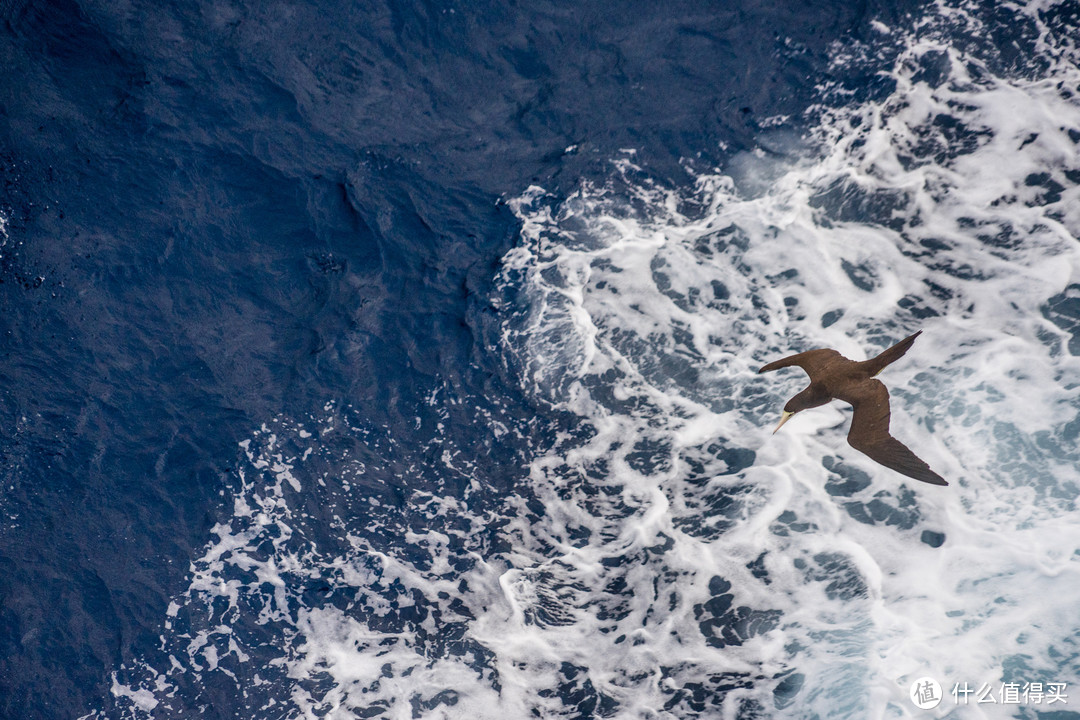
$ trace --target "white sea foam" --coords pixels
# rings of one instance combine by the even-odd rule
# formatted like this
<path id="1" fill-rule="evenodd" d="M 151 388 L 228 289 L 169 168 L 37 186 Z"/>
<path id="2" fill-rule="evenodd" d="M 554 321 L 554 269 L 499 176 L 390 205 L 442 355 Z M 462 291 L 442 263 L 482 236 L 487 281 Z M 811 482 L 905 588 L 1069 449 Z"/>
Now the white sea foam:
<path id="1" fill-rule="evenodd" d="M 1066 682 L 1071 707 L 1080 702 L 1080 524 L 1077 519 L 1080 412 L 1080 75 L 1072 42 L 1045 31 L 1039 5 L 1009 9 L 1038 33 L 1035 69 L 1004 73 L 978 49 L 978 17 L 946 5 L 911 33 L 881 25 L 880 34 L 904 47 L 887 73 L 896 87 L 883 98 L 839 103 L 826 87 L 813 129 L 799 142 L 770 128 L 770 153 L 748 153 L 687 189 L 661 189 L 629 158 L 618 161 L 612 181 L 559 198 L 533 187 L 511 203 L 523 224 L 521 244 L 506 256 L 495 299 L 503 322 L 498 353 L 535 401 L 578 420 L 528 467 L 527 494 L 482 508 L 475 485 L 461 498 L 417 491 L 412 521 L 372 498 L 361 517 L 339 513 L 347 497 L 364 497 L 365 462 L 331 446 L 334 436 L 362 436 L 331 403 L 316 435 L 284 419 L 253 434 L 230 522 L 220 524 L 192 569 L 190 589 L 170 606 L 162 643 L 171 667 L 130 669 L 113 685 L 118 715 L 174 717 L 225 673 L 236 680 L 253 717 L 926 718 L 907 698 L 915 678 L 934 676 L 947 694 L 934 717 L 1027 718 L 1063 705 L 1001 703 L 1002 683 Z M 759 377 L 758 366 L 792 352 L 828 345 L 858 360 L 920 328 L 924 332 L 907 355 L 882 375 L 893 393 L 892 430 L 952 483 L 947 489 L 918 484 L 872 463 L 845 444 L 848 410 L 839 403 L 802 414 L 775 436 L 769 434 L 784 401 L 806 382 L 797 369 Z M 958 704 L 949 692 L 990 683 L 997 704 Z M 472 472 L 451 446 L 433 464 L 449 477 Z M 322 547 L 307 535 L 313 526 L 338 528 L 338 547 Z M 838 74 L 866 49 L 837 47 Z M 395 453 L 393 440 L 363 436 L 367 445 Z M 452 404 L 450 388 L 431 397 L 433 407 Z M 488 420 L 498 436 L 521 430 Z"/>
<path id="2" fill-rule="evenodd" d="M 736 602 L 781 612 L 780 621 L 754 643 L 711 653 L 694 630 L 649 640 L 654 670 L 684 653 L 710 670 L 735 660 L 769 678 L 749 692 L 778 717 L 908 717 L 918 712 L 906 697 L 911 680 L 929 674 L 947 686 L 990 683 L 998 698 L 1004 682 L 1077 682 L 1080 527 L 1076 524 L 1078 388 L 1077 329 L 1074 305 L 1080 268 L 1077 135 L 1080 125 L 1080 73 L 1065 49 L 1047 53 L 1048 73 L 1030 79 L 999 79 L 977 58 L 930 34 L 910 43 L 892 73 L 897 89 L 884 101 L 826 109 L 812 139 L 822 156 L 772 159 L 756 173 L 752 153 L 738 158 L 735 176 L 701 177 L 691 197 L 643 185 L 631 163 L 621 163 L 622 178 L 561 201 L 533 188 L 516 203 L 527 241 L 507 258 L 507 284 L 520 317 L 508 322 L 505 343 L 535 393 L 588 419 L 599 433 L 573 456 L 548 459 L 583 468 L 602 457 L 634 511 L 608 533 L 610 551 L 628 553 L 664 535 L 672 539 L 663 568 L 678 577 L 678 592 L 700 596 L 713 573 L 732 581 Z M 925 330 L 908 357 L 886 372 L 894 397 L 893 430 L 954 483 L 946 491 L 913 483 L 873 465 L 843 443 L 845 411 L 834 407 L 803 415 L 774 438 L 767 431 L 784 399 L 806 382 L 800 375 L 757 377 L 754 368 L 789 352 L 829 345 L 858 360 L 917 329 Z M 733 478 L 716 472 L 698 487 L 713 437 L 756 451 L 756 462 Z M 944 702 L 959 717 L 1011 717 L 1045 707 L 974 703 Z M 734 524 L 720 534 L 679 521 L 710 511 L 708 491 L 730 498 L 720 512 Z M 786 710 L 767 695 L 784 667 L 804 675 L 801 690 Z M 871 475 L 869 485 L 843 492 L 835 471 L 837 458 Z M 691 599 L 654 620 L 664 626 L 691 618 Z M 612 660 L 602 651 L 587 662 L 599 687 Z M 915 81 L 929 57 L 941 67 L 942 82 Z M 564 477 L 537 476 L 551 485 L 548 507 L 556 507 Z M 649 454 L 645 473 L 627 463 L 639 448 Z M 946 536 L 939 549 L 920 541 L 924 530 Z M 723 712 L 736 713 L 742 699 L 730 692 Z M 678 210 L 690 199 L 699 209 L 693 216 Z M 737 513 L 730 519 L 732 488 L 738 488 Z M 744 570 L 760 558 L 761 578 Z M 569 505 L 588 506 L 579 494 Z"/>

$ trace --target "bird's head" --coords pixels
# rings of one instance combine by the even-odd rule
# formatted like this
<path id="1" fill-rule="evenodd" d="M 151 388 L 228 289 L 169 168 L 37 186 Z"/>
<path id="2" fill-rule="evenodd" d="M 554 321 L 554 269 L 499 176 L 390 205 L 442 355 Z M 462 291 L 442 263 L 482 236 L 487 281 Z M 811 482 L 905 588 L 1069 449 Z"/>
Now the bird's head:
<path id="1" fill-rule="evenodd" d="M 820 383 L 811 383 L 811 385 L 795 395 L 785 404 L 780 422 L 774 430 L 774 434 L 794 415 L 800 411 L 825 405 L 832 399 L 830 395 Z"/>
<path id="2" fill-rule="evenodd" d="M 792 399 L 784 407 L 781 418 L 773 433 L 774 434 L 792 417 L 803 408 L 797 406 Z"/>
<path id="3" fill-rule="evenodd" d="M 797 413 L 803 410 L 819 406 L 828 401 L 828 397 L 819 397 L 815 394 L 809 393 L 810 387 L 807 391 L 803 391 L 792 398 L 785 404 L 781 419 L 772 434 L 774 434 L 789 420 Z"/>

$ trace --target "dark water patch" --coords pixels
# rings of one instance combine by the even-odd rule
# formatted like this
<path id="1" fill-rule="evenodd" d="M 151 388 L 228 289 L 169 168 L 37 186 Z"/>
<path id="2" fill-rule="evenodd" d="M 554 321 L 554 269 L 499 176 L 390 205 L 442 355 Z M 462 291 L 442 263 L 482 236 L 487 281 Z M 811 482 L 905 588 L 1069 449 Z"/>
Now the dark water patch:
<path id="1" fill-rule="evenodd" d="M 659 541 L 656 545 L 646 548 L 647 553 L 654 556 L 660 556 L 670 551 L 675 545 L 675 540 L 670 536 L 662 532 L 656 537 Z"/>
<path id="2" fill-rule="evenodd" d="M 597 620 L 613 623 L 600 631 L 605 632 L 611 632 L 617 627 L 615 624 L 627 618 L 632 613 L 632 592 L 628 592 L 628 585 L 624 576 L 616 574 L 604 587 L 601 597 L 588 605 L 595 614 Z M 634 562 L 629 562 L 625 565 L 630 566 Z M 645 553 L 646 557 L 654 553 Z M 635 562 L 640 558 L 634 558 Z"/>
<path id="3" fill-rule="evenodd" d="M 946 408 L 947 413 L 964 427 L 972 427 L 982 419 L 982 412 L 980 408 L 977 404 L 968 404 L 959 399 L 955 399 Z"/>
<path id="4" fill-rule="evenodd" d="M 1079 411 L 1075 417 L 1070 421 L 1062 426 L 1061 431 L 1061 436 L 1063 440 L 1070 443 L 1074 443 L 1080 435 L 1080 413 Z"/>
<path id="5" fill-rule="evenodd" d="M 801 673 L 791 672 L 779 681 L 773 690 L 774 702 L 774 706 L 778 709 L 782 709 L 787 707 L 794 703 L 805 682 L 805 675 Z"/>
<path id="6" fill-rule="evenodd" d="M 914 61 L 915 66 L 911 76 L 911 81 L 915 83 L 924 82 L 933 88 L 937 88 L 947 81 L 951 73 L 952 64 L 948 53 L 942 50 L 932 49 L 920 54 Z"/>
<path id="7" fill-rule="evenodd" d="M 867 525 L 883 524 L 905 530 L 915 527 L 921 517 L 913 492 L 904 485 L 895 496 L 890 491 L 879 491 L 869 502 L 852 501 L 844 504 L 845 509 L 852 518 Z"/>
<path id="8" fill-rule="evenodd" d="M 745 513 L 746 502 L 753 496 L 753 487 L 742 484 L 711 484 L 714 479 L 738 474 L 755 463 L 756 454 L 753 450 L 731 446 L 721 437 L 712 443 L 698 448 L 689 448 L 680 453 L 678 478 L 684 487 L 672 486 L 668 497 L 674 502 L 677 493 L 678 503 L 686 508 L 673 519 L 675 527 L 699 538 L 714 539 L 736 526 Z"/>
<path id="9" fill-rule="evenodd" d="M 567 662 L 562 662 L 559 672 L 561 679 L 556 688 L 538 691 L 541 697 L 556 697 L 560 699 L 565 709 L 566 717 L 583 719 L 598 717 L 611 717 L 617 713 L 619 705 L 612 697 L 597 691 L 588 675 L 588 668 L 575 665 Z"/>
<path id="10" fill-rule="evenodd" d="M 429 698 L 425 698 L 418 693 L 413 695 L 410 699 L 410 704 L 412 708 L 414 718 L 424 717 L 426 713 L 430 712 L 442 705 L 452 707 L 458 703 L 459 695 L 456 691 L 447 689 L 439 692 Z"/>
<path id="11" fill-rule="evenodd" d="M 980 226 L 980 231 L 976 236 L 979 241 L 992 248 L 1006 250 L 1013 250 L 1023 245 L 1023 237 L 1010 222 L 993 223 Z"/>
<path id="12" fill-rule="evenodd" d="M 788 317 L 791 321 L 801 321 L 806 319 L 806 315 L 799 308 L 799 299 L 793 296 L 788 296 L 783 299 L 783 301 Z"/>
<path id="13" fill-rule="evenodd" d="M 562 500 L 578 502 L 592 517 L 600 517 L 614 521 L 628 517 L 634 513 L 634 508 L 627 504 L 623 496 L 623 486 L 614 481 L 607 461 L 599 461 L 582 468 L 577 468 L 567 465 L 545 470 L 545 476 Z M 565 525 L 566 536 L 562 540 L 577 547 L 594 534 L 590 528 L 569 523 Z M 546 516 L 547 512 L 541 501 L 537 498 L 526 503 L 531 512 L 531 519 L 535 522 Z"/>
<path id="14" fill-rule="evenodd" d="M 1033 436 L 1035 446 L 1043 451 L 1046 457 L 1060 462 L 1067 463 L 1071 461 L 1074 446 L 1068 437 L 1066 426 L 1058 426 L 1052 430 L 1046 430 L 1036 431 Z M 1064 485 L 1070 486 L 1074 484 L 1070 481 L 1062 481 Z"/>
<path id="15" fill-rule="evenodd" d="M 734 595 L 730 593 L 732 583 L 718 576 L 714 576 L 709 582 L 709 590 L 712 596 L 707 602 L 694 605 L 694 617 L 698 621 L 700 630 L 707 644 L 714 647 L 739 646 L 751 638 L 770 631 L 778 625 L 781 612 L 776 610 L 758 610 L 743 606 L 733 607 Z"/>
<path id="16" fill-rule="evenodd" d="M 697 240 L 698 244 L 704 244 L 719 253 L 741 253 L 746 251 L 750 244 L 750 237 L 743 229 L 733 224 L 708 233 Z"/>
<path id="17" fill-rule="evenodd" d="M 786 281 L 792 280 L 799 277 L 799 270 L 796 268 L 790 268 L 766 277 L 770 284 L 775 285 L 782 285 Z"/>
<path id="18" fill-rule="evenodd" d="M 901 164 L 908 171 L 930 164 L 946 167 L 954 160 L 960 156 L 973 153 L 994 135 L 989 128 L 971 128 L 955 116 L 939 112 L 929 124 L 913 127 L 914 140 L 898 157 Z"/>
<path id="19" fill-rule="evenodd" d="M 750 449 L 740 447 L 722 436 L 706 445 L 685 449 L 680 456 L 680 461 L 685 463 L 689 471 L 687 481 L 695 485 L 703 485 L 710 477 L 735 475 L 752 466 L 756 460 L 756 452 Z"/>
<path id="20" fill-rule="evenodd" d="M 659 292 L 669 298 L 680 309 L 688 313 L 692 313 L 697 291 L 697 288 L 691 288 L 689 297 L 673 290 L 669 273 L 664 270 L 670 270 L 669 264 L 662 258 L 657 257 L 652 260 L 650 264 L 653 280 Z"/>
<path id="21" fill-rule="evenodd" d="M 673 519 L 673 525 L 685 533 L 706 541 L 714 540 L 735 527 L 744 517 L 747 499 L 753 494 L 752 486 L 738 485 L 718 489 L 711 492 L 688 494 L 684 498 L 687 514 Z"/>
<path id="22" fill-rule="evenodd" d="M 1026 202 L 1028 206 L 1043 206 L 1059 202 L 1062 198 L 1062 192 L 1066 187 L 1052 177 L 1050 172 L 1030 173 L 1025 179 L 1025 187 L 1037 188 L 1041 191 L 1032 199 Z"/>
<path id="23" fill-rule="evenodd" d="M 1052 498 L 1056 501 L 1071 504 L 1075 499 L 1076 483 L 1070 480 L 1060 481 L 1055 477 L 1054 468 L 1060 464 L 1071 466 L 1075 462 L 1071 459 L 1073 454 L 1071 445 L 1059 438 L 1059 429 L 1052 433 L 1038 433 L 1033 436 L 1020 431 L 1015 424 L 1003 421 L 993 423 L 992 435 L 996 443 L 996 470 L 1003 479 L 1011 483 L 1021 483 L 1032 486 L 1039 498 Z"/>
<path id="24" fill-rule="evenodd" d="M 829 328 L 842 318 L 844 314 L 844 309 L 837 309 L 835 310 L 831 310 L 823 314 L 821 320 L 821 328 Z"/>
<path id="25" fill-rule="evenodd" d="M 973 44 L 987 61 L 991 72 L 998 76 L 1037 78 L 1046 73 L 1050 66 L 1050 59 L 1037 51 L 1043 34 L 1034 18 L 1011 12 L 1008 8 L 990 3 L 980 6 L 980 13 L 989 24 L 972 37 Z"/>
<path id="26" fill-rule="evenodd" d="M 895 95 L 898 81 L 890 74 L 879 71 L 883 67 L 891 67 L 893 59 L 901 49 L 898 44 L 878 52 L 866 51 L 866 65 L 854 64 L 843 76 L 836 79 L 836 89 L 830 88 L 825 97 L 828 102 L 845 105 L 852 101 L 863 102 L 883 103 Z M 875 43 L 875 51 L 879 46 Z"/>
<path id="27" fill-rule="evenodd" d="M 488 479 L 493 489 L 511 476 L 520 443 L 477 436 L 476 402 L 450 406 L 442 419 L 422 399 L 436 383 L 418 367 L 458 380 L 469 371 L 474 346 L 467 326 L 469 274 L 434 260 L 413 288 L 444 288 L 449 302 L 416 303 L 412 318 L 383 304 L 385 285 L 371 282 L 372 232 L 365 222 L 350 220 L 350 205 L 336 184 L 312 183 L 311 192 L 296 192 L 298 184 L 228 156 L 212 156 L 203 170 L 220 195 L 188 187 L 177 193 L 183 216 L 214 215 L 204 232 L 142 233 L 140 246 L 118 247 L 112 233 L 75 238 L 76 261 L 65 266 L 67 285 L 79 288 L 79 298 L 55 305 L 53 325 L 69 340 L 56 345 L 27 332 L 19 384 L 27 390 L 14 397 L 24 413 L 38 406 L 53 425 L 44 435 L 64 432 L 68 457 L 16 468 L 26 495 L 14 502 L 40 503 L 52 487 L 72 498 L 67 529 L 51 528 L 53 539 L 40 546 L 65 557 L 41 557 L 31 565 L 49 572 L 96 557 L 125 569 L 108 574 L 110 586 L 127 587 L 124 614 L 135 608 L 147 628 L 159 624 L 168 598 L 162 586 L 179 582 L 188 560 L 172 566 L 162 553 L 191 558 L 216 518 L 237 441 L 263 418 L 290 404 L 294 411 L 343 393 L 372 398 L 394 433 L 407 429 L 422 451 L 381 468 L 372 461 L 372 482 L 352 485 L 397 508 L 406 504 L 401 478 L 459 496 L 470 479 L 461 475 L 418 479 L 409 466 L 436 467 L 429 459 L 440 454 L 423 442 L 441 419 L 450 430 L 464 428 L 498 471 Z M 115 627 L 121 620 L 96 610 L 72 611 L 59 593 L 38 597 L 39 613 L 65 626 L 56 613 L 80 623 Z M 77 686 L 88 689 L 107 678 L 117 642 L 104 638 L 93 650 L 104 657 L 80 665 L 100 679 L 77 678 Z M 103 206 L 153 226 L 158 204 L 128 194 L 132 207 L 119 211 L 111 200 Z M 151 559 L 144 580 L 116 555 Z M 398 534 L 361 526 L 373 542 L 400 543 Z M 293 243 L 268 248 L 264 233 L 290 233 Z M 513 395 L 487 376 L 481 380 L 497 399 Z M 139 654 L 152 653 L 153 644 L 130 632 Z M 440 223 L 427 218 L 429 242 L 438 236 Z M 408 222 L 407 210 L 399 219 L 419 237 L 422 224 Z M 419 529 L 431 524 L 420 511 L 410 519 Z M 162 186 L 153 173 L 145 182 L 150 194 Z M 430 553 L 420 547 L 411 559 L 430 563 Z M 311 203 L 313 230 L 305 227 L 305 204 Z M 7 677 L 17 677 L 35 666 L 24 662 Z M 87 592 L 82 582 L 68 589 L 75 596 Z M 326 524 L 325 547 L 332 547 L 334 534 Z M 408 341 L 427 334 L 432 344 Z M 66 389 L 49 378 L 66 377 Z"/>
<path id="28" fill-rule="evenodd" d="M 527 572 L 529 581 L 536 594 L 537 602 L 531 604 L 524 609 L 524 618 L 526 622 L 542 628 L 572 625 L 575 621 L 574 608 L 578 599 L 586 593 L 587 588 L 580 583 L 561 579 L 556 573 L 545 570 Z"/>
<path id="29" fill-rule="evenodd" d="M 951 250 L 953 246 L 949 243 L 938 238 L 929 237 L 920 239 L 920 244 L 928 250 L 932 252 L 946 251 Z"/>
<path id="30" fill-rule="evenodd" d="M 631 452 L 626 454 L 625 459 L 632 469 L 644 475 L 662 474 L 668 472 L 671 467 L 671 446 L 669 441 L 662 439 L 654 439 L 642 438 L 636 442 Z"/>
<path id="31" fill-rule="evenodd" d="M 616 397 L 616 390 L 620 381 L 626 377 L 623 372 L 612 367 L 598 376 L 588 377 L 584 380 L 588 385 L 591 397 L 605 407 L 618 414 L 634 417 L 650 416 L 656 412 L 656 407 L 647 397 L 637 394 L 630 394 L 623 397 Z M 612 334 L 619 335 L 617 330 Z"/>
<path id="32" fill-rule="evenodd" d="M 390 711 L 389 702 L 385 701 L 376 701 L 365 707 L 358 708 L 354 711 L 359 718 L 377 718 Z M 378 691 L 378 685 L 376 684 L 369 689 L 372 691 Z"/>
<path id="33" fill-rule="evenodd" d="M 785 510 L 770 527 L 770 530 L 773 534 L 786 537 L 792 532 L 801 533 L 815 531 L 819 528 L 813 522 L 799 521 L 797 514 L 790 510 Z"/>
<path id="34" fill-rule="evenodd" d="M 692 329 L 685 323 L 674 319 L 669 325 L 675 352 L 684 357 L 701 364 L 705 364 L 705 358 L 698 350 L 695 344 Z M 692 301 L 696 302 L 699 290 L 693 289 L 688 294 Z M 697 379 L 695 374 L 693 381 L 696 385 Z"/>
<path id="35" fill-rule="evenodd" d="M 674 353 L 663 353 L 658 356 L 656 368 L 661 377 L 667 379 L 669 383 L 681 388 L 692 388 L 699 384 L 700 372 L 699 366 L 694 357 L 688 357 L 684 354 L 676 352 Z M 694 355 L 698 355 L 695 350 Z"/>
<path id="36" fill-rule="evenodd" d="M 756 558 L 745 566 L 750 570 L 752 575 L 756 578 L 763 581 L 767 585 L 772 583 L 764 563 L 767 552 L 763 552 Z"/>
<path id="37" fill-rule="evenodd" d="M 825 488 L 829 495 L 836 497 L 849 497 L 868 487 L 871 483 L 871 478 L 869 474 L 859 468 L 844 462 L 832 456 L 828 456 L 823 459 L 823 466 L 831 472 L 825 484 Z"/>
<path id="38" fill-rule="evenodd" d="M 28 69 L 28 81 L 40 72 L 47 74 L 48 80 L 36 86 L 50 88 L 55 84 L 56 94 L 48 99 L 52 102 L 50 117 L 35 117 L 39 124 L 27 137 L 38 141 L 66 145 L 72 141 L 56 134 L 57 116 L 65 113 L 110 124 L 125 123 L 132 131 L 141 132 L 147 128 L 139 96 L 147 82 L 146 71 L 140 58 L 128 51 L 97 22 L 87 10 L 71 0 L 58 0 L 46 4 L 27 2 L 13 3 L 5 12 L 7 29 L 24 42 L 32 41 L 37 62 L 32 64 L 21 58 L 14 61 Z M 31 119 L 21 109 L 15 117 L 25 123 Z"/>
<path id="39" fill-rule="evenodd" d="M 928 530 L 924 530 L 921 534 L 920 541 L 933 548 L 941 547 L 944 544 L 946 537 L 945 533 Z"/>
<path id="40" fill-rule="evenodd" d="M 868 292 L 872 292 L 877 284 L 877 279 L 875 274 L 869 266 L 865 264 L 853 264 L 842 258 L 841 265 L 843 270 L 854 285 L 859 289 Z"/>
<path id="41" fill-rule="evenodd" d="M 966 5 L 964 16 L 948 16 L 936 18 L 930 27 L 919 28 L 921 36 L 947 44 L 955 54 L 972 58 L 963 69 L 975 83 L 985 82 L 987 74 L 999 77 L 1034 79 L 1043 76 L 1051 66 L 1051 61 L 1039 51 L 1043 33 L 1038 20 L 1023 13 L 1016 13 L 1010 8 L 992 3 L 982 3 L 974 5 Z M 931 48 L 920 55 L 908 70 L 916 78 L 936 88 L 952 79 L 948 59 L 939 48 Z"/>
<path id="42" fill-rule="evenodd" d="M 1069 285 L 1060 293 L 1048 299 L 1040 309 L 1044 318 L 1050 321 L 1070 335 L 1067 344 L 1068 352 L 1075 356 L 1080 355 L 1080 284 L 1073 284 Z"/>
<path id="43" fill-rule="evenodd" d="M 664 709 L 681 717 L 713 717 L 723 707 L 727 694 L 734 690 L 749 689 L 760 679 L 745 673 L 730 672 L 709 675 L 701 680 L 685 682 L 671 693 L 671 697 L 664 702 Z M 755 702 L 741 704 L 737 717 L 741 720 L 748 720 L 761 716 L 756 713 L 761 707 Z M 661 667 L 661 675 L 666 678 L 672 674 L 672 669 Z"/>
<path id="44" fill-rule="evenodd" d="M 638 370 L 650 381 L 661 387 L 693 388 L 700 383 L 700 355 L 694 346 L 691 334 L 677 323 L 672 326 L 672 343 L 661 333 L 655 333 L 645 338 L 631 331 L 616 327 L 604 329 L 610 342 L 620 353 L 635 358 Z M 624 407 L 636 405 L 639 409 L 631 411 L 636 417 L 645 414 L 661 414 L 661 410 L 644 395 L 636 395 L 624 400 L 615 400 L 611 395 L 611 391 L 600 388 L 600 396 L 606 401 L 610 398 Z"/>
<path id="45" fill-rule="evenodd" d="M 836 223 L 854 222 L 877 224 L 899 232 L 905 225 L 910 201 L 905 193 L 895 190 L 864 188 L 848 178 L 834 181 L 829 187 L 819 190 L 807 200 L 811 207 L 820 210 L 823 216 Z"/>
<path id="46" fill-rule="evenodd" d="M 954 295 L 954 291 L 947 288 L 942 285 L 938 284 L 931 280 L 923 280 L 922 284 L 927 286 L 927 288 L 934 299 L 943 302 L 953 299 Z"/>
<path id="47" fill-rule="evenodd" d="M 813 564 L 801 559 L 796 559 L 796 567 L 804 571 L 809 580 L 826 583 L 825 592 L 829 599 L 847 601 L 868 597 L 868 588 L 864 579 L 855 564 L 846 556 L 840 553 L 820 553 L 813 556 Z"/>
<path id="48" fill-rule="evenodd" d="M 699 488 L 705 485 L 711 481 L 715 474 L 707 460 L 687 453 L 680 457 L 680 461 L 683 465 L 684 469 L 682 475 L 683 481 Z"/>
<path id="49" fill-rule="evenodd" d="M 921 320 L 938 316 L 941 314 L 928 303 L 925 299 L 915 295 L 909 294 L 897 301 L 897 306 L 911 314 L 915 318 Z"/>
<path id="50" fill-rule="evenodd" d="M 1068 41 L 1075 38 L 1075 29 L 1080 26 L 1080 3 L 1075 0 L 1065 0 L 1039 10 L 1038 16 L 1053 36 L 1060 47 Z"/>

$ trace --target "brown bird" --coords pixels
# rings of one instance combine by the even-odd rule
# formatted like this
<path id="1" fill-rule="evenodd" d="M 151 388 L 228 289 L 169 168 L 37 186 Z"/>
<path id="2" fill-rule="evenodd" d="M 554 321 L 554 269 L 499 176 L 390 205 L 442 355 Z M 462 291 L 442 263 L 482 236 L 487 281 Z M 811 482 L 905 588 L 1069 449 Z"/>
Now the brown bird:
<path id="1" fill-rule="evenodd" d="M 918 331 L 870 360 L 859 362 L 849 360 L 833 349 L 816 349 L 790 356 L 763 366 L 758 374 L 792 366 L 799 366 L 809 375 L 810 385 L 787 402 L 774 433 L 799 411 L 823 405 L 834 399 L 839 399 L 853 405 L 854 413 L 847 439 L 850 445 L 879 463 L 917 480 L 943 486 L 949 484 L 908 448 L 889 434 L 890 416 L 889 394 L 884 384 L 874 378 L 884 368 L 904 355 L 922 331 Z"/>

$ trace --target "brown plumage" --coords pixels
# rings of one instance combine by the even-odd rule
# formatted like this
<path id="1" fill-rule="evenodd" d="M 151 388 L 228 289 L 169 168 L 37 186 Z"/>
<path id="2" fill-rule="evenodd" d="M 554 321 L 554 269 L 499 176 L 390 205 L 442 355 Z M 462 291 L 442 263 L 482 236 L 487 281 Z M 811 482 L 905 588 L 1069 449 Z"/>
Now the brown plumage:
<path id="1" fill-rule="evenodd" d="M 860 362 L 851 361 L 832 349 L 821 349 L 804 352 L 767 364 L 758 373 L 799 365 L 810 376 L 810 385 L 787 402 L 776 432 L 794 414 L 802 410 L 823 405 L 835 398 L 852 404 L 854 413 L 848 436 L 849 444 L 878 463 L 918 480 L 936 485 L 949 485 L 911 450 L 889 434 L 890 414 L 889 395 L 885 385 L 874 378 L 884 368 L 904 355 L 922 331 L 918 331 L 872 359 Z"/>

